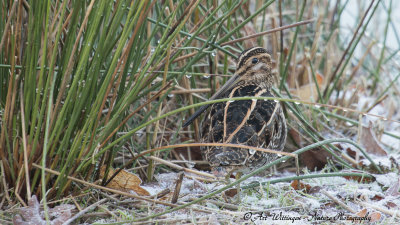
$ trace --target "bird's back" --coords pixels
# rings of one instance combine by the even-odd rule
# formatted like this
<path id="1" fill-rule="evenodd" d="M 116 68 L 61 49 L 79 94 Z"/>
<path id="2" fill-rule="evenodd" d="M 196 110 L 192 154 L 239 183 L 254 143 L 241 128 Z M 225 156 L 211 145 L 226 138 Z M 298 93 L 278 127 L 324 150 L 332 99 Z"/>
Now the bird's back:
<path id="1" fill-rule="evenodd" d="M 242 100 L 240 101 L 231 101 L 213 104 L 210 110 L 207 114 L 202 124 L 201 134 L 203 142 L 212 143 L 224 143 L 239 144 L 276 150 L 282 150 L 286 139 L 286 125 L 284 116 L 281 109 L 280 104 L 272 100 Z M 211 167 L 227 166 L 238 167 L 255 168 L 273 160 L 276 156 L 275 154 L 266 153 L 245 149 L 226 147 L 202 147 L 203 156 L 210 163 Z M 226 92 L 223 98 L 227 98 L 247 96 L 274 97 L 271 92 L 256 85 L 239 85 Z"/>

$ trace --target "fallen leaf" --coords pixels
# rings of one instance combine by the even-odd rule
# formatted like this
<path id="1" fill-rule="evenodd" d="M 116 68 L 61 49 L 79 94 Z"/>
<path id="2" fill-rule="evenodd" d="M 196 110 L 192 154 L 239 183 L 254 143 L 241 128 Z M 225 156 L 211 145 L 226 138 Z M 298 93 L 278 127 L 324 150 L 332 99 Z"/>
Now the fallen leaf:
<path id="1" fill-rule="evenodd" d="M 357 152 L 356 150 L 351 148 L 352 147 L 347 147 L 345 150 L 348 155 L 355 159 L 356 157 Z M 359 159 L 361 160 L 365 158 L 363 155 L 359 154 Z M 335 146 L 340 146 L 340 149 L 343 149 L 340 144 L 338 144 Z"/>
<path id="2" fill-rule="evenodd" d="M 348 146 L 345 150 L 345 152 L 346 154 L 354 159 L 358 158 L 357 157 L 357 152 L 358 150 L 353 146 Z M 358 157 L 359 160 L 358 163 L 355 163 L 349 162 L 356 167 L 357 166 L 364 167 L 365 165 L 363 159 L 365 159 L 365 157 L 361 154 L 359 154 Z M 335 144 L 339 149 L 343 150 L 343 147 L 339 144 Z M 357 162 L 355 159 L 354 162 Z"/>
<path id="3" fill-rule="evenodd" d="M 355 214 L 360 217 L 364 217 L 367 213 L 367 209 L 365 208 L 360 211 Z"/>
<path id="4" fill-rule="evenodd" d="M 387 196 L 400 196 L 400 191 L 399 193 L 400 185 L 400 179 L 399 177 L 397 181 L 396 181 L 391 185 L 390 186 L 386 191 L 385 194 Z"/>
<path id="5" fill-rule="evenodd" d="M 387 202 L 386 202 L 385 206 L 389 208 L 389 209 L 392 208 L 397 208 L 398 207 L 397 204 L 394 203 L 390 201 L 389 201 Z"/>
<path id="6" fill-rule="evenodd" d="M 372 223 L 380 220 L 381 218 L 381 213 L 377 212 L 374 212 L 372 213 L 368 216 L 372 219 L 368 222 L 371 223 Z"/>
<path id="7" fill-rule="evenodd" d="M 305 190 L 306 193 L 309 193 L 312 187 L 311 186 L 311 185 L 303 183 L 297 180 L 293 180 L 295 181 L 292 181 L 291 186 L 294 190 Z"/>
<path id="8" fill-rule="evenodd" d="M 301 162 L 310 170 L 314 170 L 316 168 L 319 170 L 323 168 L 324 168 L 328 161 L 328 159 L 332 158 L 332 157 L 326 150 L 325 152 L 322 148 L 316 147 L 318 148 L 312 149 L 310 150 L 301 154 L 300 157 Z"/>
<path id="9" fill-rule="evenodd" d="M 361 138 L 361 144 L 365 149 L 367 152 L 378 156 L 387 156 L 387 153 L 382 147 L 379 143 L 377 138 L 372 129 L 372 127 L 371 122 L 368 128 L 364 126 L 362 127 Z"/>
<path id="10" fill-rule="evenodd" d="M 384 197 L 379 195 L 376 195 L 370 199 L 374 201 L 379 201 L 383 199 Z"/>
<path id="11" fill-rule="evenodd" d="M 299 96 L 297 97 L 301 100 L 308 101 L 314 100 L 318 98 L 318 94 L 317 89 L 314 83 L 309 83 L 311 84 L 308 84 L 301 86 L 298 88 L 290 90 L 291 94 L 294 95 Z"/>
<path id="12" fill-rule="evenodd" d="M 321 187 L 319 186 L 315 186 L 313 187 L 309 190 L 309 194 L 318 193 L 320 191 Z"/>
<path id="13" fill-rule="evenodd" d="M 142 180 L 137 176 L 136 175 L 125 170 L 123 170 L 117 174 L 107 185 L 107 187 L 118 190 L 124 191 L 128 191 L 132 190 L 133 191 L 139 195 L 146 196 L 150 196 L 149 192 L 141 187 L 139 186 L 142 182 Z M 101 167 L 100 172 L 100 176 L 103 177 L 105 172 L 106 167 L 105 165 Z M 113 175 L 114 171 L 114 169 L 110 168 L 107 179 L 108 179 Z"/>
<path id="14" fill-rule="evenodd" d="M 370 178 L 371 177 L 357 176 L 343 176 L 344 178 L 348 180 L 352 180 L 356 181 L 360 183 L 362 182 L 363 183 L 370 183 L 376 180 L 374 177 Z M 341 172 L 361 173 L 359 172 L 361 171 L 348 170 L 344 170 Z"/>
<path id="15" fill-rule="evenodd" d="M 318 90 L 314 80 L 309 80 L 310 76 L 308 74 L 308 69 L 304 70 L 304 66 L 300 73 L 297 80 L 301 79 L 302 80 L 297 82 L 300 86 L 291 88 L 290 91 L 292 94 L 298 96 L 301 100 L 310 101 L 318 99 Z M 316 78 L 318 87 L 321 90 L 323 86 L 324 78 L 322 74 L 318 72 L 315 74 Z"/>
<path id="16" fill-rule="evenodd" d="M 312 149 L 301 154 L 300 155 L 300 162 L 308 168 L 308 169 L 313 171 L 316 167 L 319 170 L 323 168 L 324 168 L 327 163 L 327 159 L 332 158 L 332 156 L 326 151 L 325 151 L 321 148 L 317 147 L 317 148 Z M 289 130 L 288 128 L 288 135 L 292 138 L 288 138 L 287 142 L 284 148 L 290 152 L 293 148 L 293 151 L 297 150 L 299 147 L 303 147 L 310 144 L 306 139 L 302 138 L 302 134 L 298 130 L 294 128 L 290 128 Z"/>
<path id="17" fill-rule="evenodd" d="M 378 212 L 375 212 L 369 213 L 366 208 L 365 208 L 355 214 L 359 217 L 365 217 L 370 218 L 370 221 L 367 221 L 370 223 L 375 222 L 380 220 L 381 216 L 382 215 Z"/>
<path id="18" fill-rule="evenodd" d="M 224 190 L 224 194 L 227 198 L 228 197 L 232 198 L 237 195 L 237 190 L 236 188 L 232 188 L 230 189 L 229 189 L 225 191 Z"/>
<path id="19" fill-rule="evenodd" d="M 28 207 L 24 207 L 19 210 L 21 215 L 17 215 L 13 217 L 13 225 L 29 225 L 33 224 L 40 225 L 46 225 L 47 223 L 45 219 L 40 215 L 44 214 L 40 212 L 40 205 L 35 195 L 28 201 Z M 72 217 L 72 210 L 76 207 L 73 205 L 63 204 L 53 208 L 49 208 L 50 224 L 55 225 L 60 225 Z"/>

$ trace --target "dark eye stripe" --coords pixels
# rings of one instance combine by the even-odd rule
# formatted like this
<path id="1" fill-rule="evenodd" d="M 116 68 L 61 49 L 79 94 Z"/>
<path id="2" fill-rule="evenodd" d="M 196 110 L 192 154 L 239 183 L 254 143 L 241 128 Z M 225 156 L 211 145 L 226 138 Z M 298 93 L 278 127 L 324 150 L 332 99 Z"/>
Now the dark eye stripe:
<path id="1" fill-rule="evenodd" d="M 239 56 L 239 60 L 237 69 L 238 69 L 243 66 L 246 61 L 251 57 L 255 55 L 257 55 L 261 53 L 267 53 L 267 51 L 265 49 L 258 47 L 254 48 L 251 48 L 247 50 L 246 50 Z"/>

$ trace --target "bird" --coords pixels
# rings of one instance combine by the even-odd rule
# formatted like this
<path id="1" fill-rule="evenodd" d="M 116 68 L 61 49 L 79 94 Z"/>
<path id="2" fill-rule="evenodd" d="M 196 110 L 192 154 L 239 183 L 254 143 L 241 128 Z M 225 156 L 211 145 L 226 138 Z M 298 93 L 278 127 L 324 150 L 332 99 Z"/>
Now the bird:
<path id="1" fill-rule="evenodd" d="M 205 111 L 210 108 L 206 113 L 201 124 L 200 133 L 200 138 L 203 143 L 222 143 L 237 144 L 269 149 L 277 151 L 282 151 L 286 142 L 287 132 L 287 127 L 285 117 L 280 102 L 275 99 L 253 99 L 249 100 L 228 101 L 204 105 L 195 112 L 190 118 L 185 121 L 183 127 L 186 127 Z M 274 83 L 274 78 L 272 72 L 272 60 L 266 49 L 259 47 L 254 47 L 243 51 L 238 57 L 235 74 L 208 100 L 249 96 L 250 97 L 275 97 L 272 90 Z M 263 152 L 245 148 L 239 148 L 220 146 L 206 146 L 200 148 L 203 157 L 210 165 L 212 173 L 218 177 L 229 177 L 233 172 L 243 173 L 247 173 L 254 169 L 272 161 L 278 157 L 277 154 Z"/>

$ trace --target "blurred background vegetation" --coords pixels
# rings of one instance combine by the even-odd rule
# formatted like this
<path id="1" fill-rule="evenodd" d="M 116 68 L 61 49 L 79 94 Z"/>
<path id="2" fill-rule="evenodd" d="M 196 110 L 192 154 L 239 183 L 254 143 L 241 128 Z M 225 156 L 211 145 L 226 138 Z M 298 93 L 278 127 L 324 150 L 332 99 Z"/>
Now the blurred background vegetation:
<path id="1" fill-rule="evenodd" d="M 237 54 L 250 47 L 261 46 L 272 52 L 276 77 L 276 95 L 282 98 L 289 125 L 289 140 L 285 150 L 291 151 L 322 140 L 345 137 L 359 142 L 359 124 L 373 121 L 375 130 L 388 149 L 399 148 L 399 41 L 395 23 L 391 18 L 392 1 L 358 1 L 351 23 L 342 22 L 343 12 L 354 6 L 354 1 L 205 0 L 189 1 L 180 0 L 152 1 L 101 0 L 97 1 L 20 1 L 2 0 L 0 4 L 0 183 L 2 205 L 22 203 L 34 194 L 42 198 L 55 199 L 85 190 L 82 185 L 71 182 L 69 176 L 92 182 L 100 178 L 105 182 L 105 176 L 99 176 L 101 166 L 132 168 L 144 181 L 151 181 L 155 173 L 170 171 L 169 167 L 155 163 L 150 157 L 129 161 L 145 150 L 175 144 L 199 142 L 199 120 L 188 128 L 181 129 L 182 122 L 196 110 L 193 104 L 204 102 L 234 73 Z M 176 149 L 165 149 L 151 154 L 189 168 L 207 168 L 196 147 Z M 343 160 L 343 148 L 337 145 L 327 144 L 303 157 L 330 156 L 334 162 L 331 166 L 340 165 L 345 168 L 358 168 L 352 162 Z M 302 162 L 310 168 L 325 166 L 328 162 L 323 158 L 321 162 Z M 397 45 L 387 46 L 388 29 L 394 35 Z M 366 28 L 377 23 L 382 31 L 376 35 Z M 60 172 L 56 176 L 43 168 Z M 240 38 L 244 40 L 229 42 Z"/>

